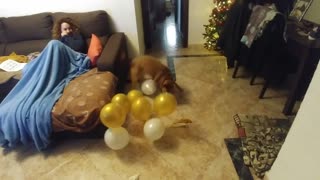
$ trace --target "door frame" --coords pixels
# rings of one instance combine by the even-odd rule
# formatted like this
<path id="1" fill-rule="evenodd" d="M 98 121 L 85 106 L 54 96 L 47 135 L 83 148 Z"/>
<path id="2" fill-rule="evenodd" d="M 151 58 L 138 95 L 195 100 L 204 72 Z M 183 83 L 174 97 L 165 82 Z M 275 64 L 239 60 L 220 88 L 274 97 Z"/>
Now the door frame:
<path id="1" fill-rule="evenodd" d="M 175 25 L 181 38 L 182 47 L 184 48 L 188 47 L 188 39 L 189 33 L 188 29 L 189 23 L 189 0 L 175 0 L 175 21 Z M 152 24 L 152 22 L 150 22 L 150 18 L 151 18 L 149 13 L 150 3 L 149 1 L 153 1 L 151 0 L 141 0 L 142 17 L 144 34 L 144 41 L 146 49 L 152 48 L 152 35 L 155 24 Z M 180 8 L 180 11 L 178 11 L 178 8 Z M 177 14 L 180 12 L 182 14 Z M 179 20 L 176 18 L 180 18 Z"/>
<path id="2" fill-rule="evenodd" d="M 181 18 L 181 32 L 180 32 L 182 36 L 182 45 L 184 48 L 188 47 L 188 38 L 189 30 L 188 32 L 189 20 L 189 0 L 181 0 L 182 4 L 182 8 L 180 9 L 182 9 Z"/>

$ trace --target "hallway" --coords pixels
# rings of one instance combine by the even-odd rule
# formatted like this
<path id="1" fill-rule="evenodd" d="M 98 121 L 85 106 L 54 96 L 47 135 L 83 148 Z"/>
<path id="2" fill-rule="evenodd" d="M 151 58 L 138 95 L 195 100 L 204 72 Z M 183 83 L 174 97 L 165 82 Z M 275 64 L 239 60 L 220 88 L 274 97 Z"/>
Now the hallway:
<path id="1" fill-rule="evenodd" d="M 175 21 L 174 7 L 171 8 L 171 7 L 167 5 L 166 10 L 167 8 L 167 15 L 163 21 L 156 24 L 156 27 L 152 33 L 152 46 L 150 49 L 146 49 L 146 54 L 154 53 L 156 53 L 154 52 L 167 54 L 168 52 L 177 50 L 177 49 L 182 47 L 182 39 L 176 24 Z"/>

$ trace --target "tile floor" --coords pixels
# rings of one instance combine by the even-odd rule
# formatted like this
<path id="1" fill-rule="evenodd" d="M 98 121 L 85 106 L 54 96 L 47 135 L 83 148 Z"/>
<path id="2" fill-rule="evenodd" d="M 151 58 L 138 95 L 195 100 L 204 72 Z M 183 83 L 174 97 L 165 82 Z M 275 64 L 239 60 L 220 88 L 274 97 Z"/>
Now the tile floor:
<path id="1" fill-rule="evenodd" d="M 179 104 L 175 112 L 163 119 L 169 127 L 177 119 L 188 118 L 194 122 L 187 128 L 168 128 L 165 134 L 160 140 L 153 143 L 147 141 L 142 135 L 142 123 L 137 121 L 131 121 L 125 125 L 131 135 L 130 144 L 122 150 L 114 151 L 108 148 L 102 139 L 68 139 L 62 140 L 46 151 L 41 153 L 29 146 L 20 147 L 11 151 L 2 150 L 0 157 L 0 179 L 114 179 L 125 180 L 135 175 L 139 176 L 140 180 L 149 179 L 204 179 L 217 180 L 238 179 L 236 172 L 224 143 L 224 138 L 237 137 L 236 129 L 232 117 L 235 113 L 252 114 L 263 114 L 278 117 L 283 117 L 281 111 L 285 101 L 286 90 L 280 90 L 268 89 L 267 95 L 274 98 L 258 99 L 258 94 L 262 85 L 250 86 L 248 78 L 231 79 L 232 70 L 226 68 L 226 59 L 222 56 L 209 56 L 207 57 L 184 57 L 174 58 L 177 82 L 185 90 L 177 99 Z M 192 47 L 181 51 L 192 51 Z M 165 63 L 166 57 L 160 59 Z M 203 49 L 203 53 L 210 53 Z"/>
<path id="2" fill-rule="evenodd" d="M 184 57 L 174 58 L 177 82 L 185 91 L 178 96 L 178 106 L 175 112 L 163 119 L 169 127 L 176 119 L 187 118 L 194 122 L 187 128 L 167 128 L 165 135 L 159 140 L 153 143 L 147 141 L 142 134 L 142 123 L 137 121 L 129 121 L 126 126 L 131 136 L 130 144 L 122 150 L 114 151 L 108 148 L 102 139 L 66 139 L 62 140 L 44 152 L 39 152 L 29 146 L 20 147 L 10 151 L 2 149 L 0 156 L 0 180 L 10 179 L 109 179 L 126 180 L 138 176 L 140 180 L 159 179 L 180 179 L 185 180 L 192 179 L 229 180 L 238 179 L 237 175 L 224 142 L 224 138 L 237 137 L 236 129 L 232 117 L 235 113 L 252 114 L 260 114 L 278 117 L 283 117 L 281 111 L 286 99 L 287 89 L 268 89 L 266 95 L 272 98 L 257 99 L 262 85 L 249 86 L 249 78 L 243 78 L 231 79 L 232 69 L 226 69 L 226 58 L 215 52 L 209 52 L 200 45 L 181 49 L 175 46 L 172 51 L 164 50 L 154 51 L 150 53 L 158 57 L 162 62 L 166 64 L 166 54 L 213 54 L 217 56 L 199 57 Z"/>

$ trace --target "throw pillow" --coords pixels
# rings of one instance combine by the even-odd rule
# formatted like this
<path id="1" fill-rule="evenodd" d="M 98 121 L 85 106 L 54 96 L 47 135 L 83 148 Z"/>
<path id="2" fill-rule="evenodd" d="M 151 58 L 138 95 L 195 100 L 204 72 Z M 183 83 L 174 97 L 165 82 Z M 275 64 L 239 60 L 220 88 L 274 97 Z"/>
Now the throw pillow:
<path id="1" fill-rule="evenodd" d="M 73 79 L 65 88 L 61 96 L 54 106 L 51 114 L 52 120 L 52 124 L 53 132 L 69 131 L 81 133 L 90 131 L 94 129 L 100 122 L 99 115 L 101 110 L 104 105 L 110 102 L 115 92 L 117 84 L 117 79 L 112 73 L 107 71 L 101 72 L 96 68 L 94 68 L 89 71 Z"/>
<path id="2" fill-rule="evenodd" d="M 99 57 L 102 51 L 102 46 L 101 42 L 98 37 L 94 34 L 92 34 L 92 35 L 89 47 L 88 52 L 87 54 L 90 59 L 91 63 L 91 66 L 94 67 L 96 66 L 97 60 Z"/>

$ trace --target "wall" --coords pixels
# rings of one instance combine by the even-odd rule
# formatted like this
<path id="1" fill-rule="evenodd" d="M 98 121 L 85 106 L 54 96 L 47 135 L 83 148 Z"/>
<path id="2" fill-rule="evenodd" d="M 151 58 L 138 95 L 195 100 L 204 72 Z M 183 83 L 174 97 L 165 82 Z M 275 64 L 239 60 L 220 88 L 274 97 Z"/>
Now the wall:
<path id="1" fill-rule="evenodd" d="M 271 171 L 267 175 L 268 179 L 273 180 L 320 180 L 320 174 L 319 170 L 320 164 L 320 139 L 319 141 L 320 133 L 320 115 L 319 111 L 320 95 L 320 65 L 319 63 L 317 69 L 310 84 L 306 94 L 287 137 L 285 142 L 282 147 L 277 159 L 273 165 Z"/>
<path id="2" fill-rule="evenodd" d="M 141 7 L 140 0 L 99 0 L 100 1 L 106 1 L 106 10 L 114 21 L 116 31 L 120 31 L 125 33 L 128 39 L 128 47 L 129 55 L 131 58 L 139 54 L 143 54 L 145 49 L 144 45 L 143 32 L 142 20 Z M 93 3 L 92 1 L 82 0 L 83 1 Z"/>
<path id="3" fill-rule="evenodd" d="M 19 16 L 33 14 L 46 11 L 53 12 L 61 11 L 66 12 L 81 12 L 97 10 L 106 10 L 112 19 L 112 25 L 115 30 L 123 32 L 127 35 L 129 56 L 133 57 L 140 54 L 144 54 L 145 46 L 144 44 L 141 8 L 140 0 L 83 0 L 73 1 L 57 0 L 53 1 L 49 0 L 30 0 L 26 1 L 20 0 L 7 0 L 5 6 L 0 6 L 0 17 Z M 214 6 L 212 0 L 203 0 L 199 1 L 195 0 L 189 0 L 189 31 L 188 44 L 202 44 L 206 41 L 203 39 L 204 27 L 203 25 L 208 24 L 209 16 Z M 7 8 L 9 7 L 15 7 L 13 8 Z"/>
<path id="4" fill-rule="evenodd" d="M 141 4 L 141 0 L 135 0 L 135 9 L 136 19 L 137 35 L 137 39 L 139 47 L 140 52 L 134 53 L 136 54 L 140 54 L 140 55 L 144 54 L 145 50 L 144 37 L 143 24 L 142 11 Z"/>
<path id="5" fill-rule="evenodd" d="M 132 57 L 138 54 L 144 53 L 144 49 L 143 38 L 141 35 L 143 32 L 141 25 L 141 8 L 139 0 L 89 0 L 79 0 L 75 1 L 57 0 L 54 1 L 50 0 L 30 0 L 26 1 L 22 0 L 10 0 L 5 2 L 5 6 L 0 6 L 0 17 L 20 16 L 33 14 L 41 12 L 58 12 L 56 11 L 65 12 L 83 12 L 97 10 L 106 10 L 110 16 L 112 20 L 112 26 L 116 31 L 120 31 L 125 33 L 127 37 L 128 45 L 129 56 Z"/>
<path id="6" fill-rule="evenodd" d="M 307 20 L 314 23 L 319 24 L 320 24 L 320 17 L 319 13 L 320 5 L 320 1 L 316 0 L 313 0 L 311 4 L 303 18 L 305 20 Z"/>
<path id="7" fill-rule="evenodd" d="M 213 1 L 211 0 L 200 0 L 202 1 L 196 0 L 189 0 L 189 29 L 188 44 L 203 44 L 205 41 L 202 34 L 206 31 L 203 25 L 209 24 L 208 23 L 210 13 L 211 15 L 212 10 L 214 7 Z"/>

